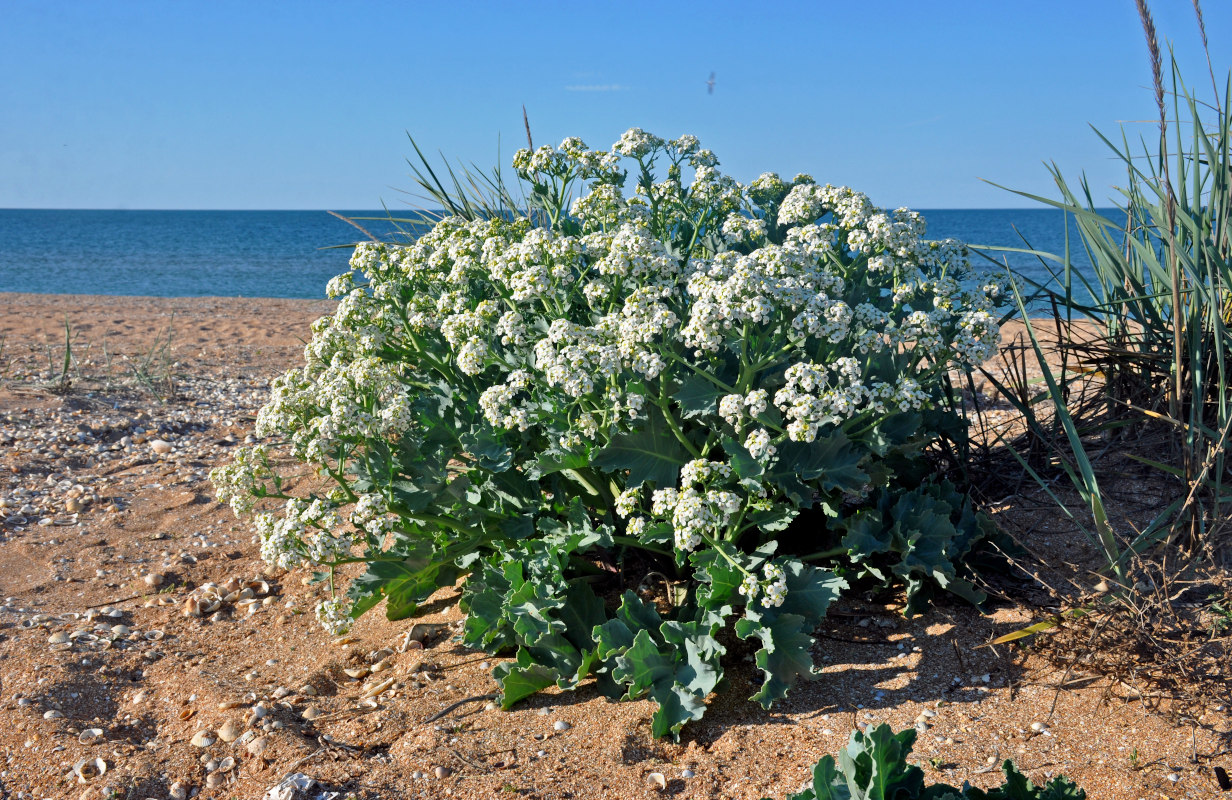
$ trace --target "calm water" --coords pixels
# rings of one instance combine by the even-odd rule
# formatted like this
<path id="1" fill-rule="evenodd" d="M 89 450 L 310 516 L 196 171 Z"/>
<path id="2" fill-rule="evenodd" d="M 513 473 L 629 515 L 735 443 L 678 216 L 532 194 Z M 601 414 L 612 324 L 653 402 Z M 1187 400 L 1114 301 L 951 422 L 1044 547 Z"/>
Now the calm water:
<path id="1" fill-rule="evenodd" d="M 321 298 L 328 279 L 348 268 L 349 249 L 329 249 L 365 238 L 348 224 L 322 211 L 194 211 L 0 210 L 0 291 L 161 296 L 220 296 Z M 955 238 L 979 245 L 1022 247 L 1016 227 L 1036 249 L 1062 254 L 1065 234 L 1062 213 L 1051 209 L 1022 210 L 923 210 L 929 225 L 929 238 Z M 1008 253 L 1009 264 L 1040 280 L 1045 274 L 1031 257 Z M 365 220 L 359 223 L 376 236 L 385 237 L 396 230 L 390 222 Z M 385 212 L 344 211 L 352 217 L 386 217 Z M 1071 236 L 1076 250 L 1077 238 L 1071 221 Z"/>

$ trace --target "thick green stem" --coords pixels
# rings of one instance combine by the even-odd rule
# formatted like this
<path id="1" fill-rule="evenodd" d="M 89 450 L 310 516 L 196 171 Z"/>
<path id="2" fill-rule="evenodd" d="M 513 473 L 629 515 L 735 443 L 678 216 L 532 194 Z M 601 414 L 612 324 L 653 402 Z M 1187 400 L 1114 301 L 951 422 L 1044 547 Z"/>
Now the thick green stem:
<path id="1" fill-rule="evenodd" d="M 667 557 L 674 555 L 668 550 L 643 543 L 635 537 L 624 535 L 613 535 L 612 538 L 615 543 L 627 547 L 632 547 Z"/>
<path id="2" fill-rule="evenodd" d="M 820 551 L 800 557 L 802 561 L 822 560 L 836 557 L 848 553 L 848 548 L 840 546 L 826 550 Z"/>
<path id="3" fill-rule="evenodd" d="M 673 434 L 689 453 L 695 458 L 701 458 L 702 454 L 688 439 L 674 418 L 670 410 L 670 405 L 666 394 L 667 382 L 661 379 L 659 384 L 660 390 L 656 404 L 662 413 L 663 417 Z"/>

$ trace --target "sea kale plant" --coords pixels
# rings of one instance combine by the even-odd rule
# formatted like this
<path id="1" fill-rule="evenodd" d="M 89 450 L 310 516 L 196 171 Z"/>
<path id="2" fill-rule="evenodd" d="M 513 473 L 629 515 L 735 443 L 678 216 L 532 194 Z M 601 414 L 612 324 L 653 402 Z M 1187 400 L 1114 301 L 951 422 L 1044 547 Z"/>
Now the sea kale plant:
<path id="1" fill-rule="evenodd" d="M 1001 284 L 970 272 L 961 243 L 925 241 L 925 220 L 907 209 L 883 212 L 857 191 L 766 173 L 745 187 L 717 170 L 717 158 L 691 135 L 668 141 L 633 128 L 608 151 L 591 151 L 577 138 L 514 156 L 528 200 L 518 214 L 444 218 L 415 242 L 358 244 L 349 271 L 329 283 L 338 310 L 315 323 L 304 366 L 277 378 L 257 421 L 258 444 L 212 474 L 220 497 L 241 514 L 253 512 L 264 558 L 283 567 L 311 566 L 335 590 L 317 613 L 335 633 L 384 599 L 390 618 L 408 617 L 435 591 L 463 578 L 464 644 L 513 657 L 494 668 L 506 707 L 552 683 L 568 689 L 593 676 L 608 697 L 655 699 L 654 733 L 673 735 L 702 712 L 723 677 L 721 658 L 737 639 L 749 642 L 764 678 L 752 698 L 767 707 L 813 671 L 810 635 L 843 589 L 856 582 L 904 585 L 908 614 L 921 611 L 936 588 L 981 601 L 964 562 L 991 528 L 952 485 L 937 479 L 924 451 L 944 435 L 960 442 L 966 425 L 947 396 L 947 373 L 982 363 L 998 345 L 993 309 Z M 325 480 L 289 481 L 274 468 L 281 447 Z M 344 594 L 333 584 L 338 567 L 366 564 Z"/>

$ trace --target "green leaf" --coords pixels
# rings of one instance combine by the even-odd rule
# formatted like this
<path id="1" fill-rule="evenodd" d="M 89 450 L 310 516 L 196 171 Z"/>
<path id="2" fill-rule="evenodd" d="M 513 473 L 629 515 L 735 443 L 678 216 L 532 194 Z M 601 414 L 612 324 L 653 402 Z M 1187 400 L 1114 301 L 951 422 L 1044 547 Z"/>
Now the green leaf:
<path id="1" fill-rule="evenodd" d="M 615 436 L 610 443 L 595 454 L 592 461 L 593 466 L 611 472 L 628 471 L 626 486 L 633 488 L 650 481 L 657 489 L 675 486 L 680 469 L 690 458 L 668 425 L 661 412 L 652 406 L 641 429 Z"/>
<path id="2" fill-rule="evenodd" d="M 767 708 L 785 695 L 801 676 L 811 679 L 816 673 L 812 662 L 811 649 L 814 642 L 810 633 L 825 615 L 829 606 L 847 586 L 846 581 L 828 571 L 806 565 L 794 559 L 778 563 L 784 572 L 787 589 L 782 606 L 765 608 L 755 601 L 746 606 L 745 617 L 736 622 L 735 630 L 740 639 L 758 638 L 762 644 L 755 657 L 755 662 L 764 674 L 764 685 L 750 698 Z"/>
<path id="3" fill-rule="evenodd" d="M 729 393 L 711 381 L 695 373 L 683 381 L 679 390 L 672 396 L 681 410 L 683 418 L 689 418 L 705 414 L 717 413 L 717 401 Z"/>
<path id="4" fill-rule="evenodd" d="M 579 650 L 593 650 L 596 646 L 593 630 L 605 622 L 606 615 L 603 603 L 587 583 L 578 582 L 571 585 L 566 593 L 565 601 L 559 610 L 559 616 L 565 626 L 565 637 Z"/>
<path id="5" fill-rule="evenodd" d="M 863 509 L 845 522 L 846 532 L 842 540 L 842 546 L 847 549 L 850 560 L 856 564 L 867 561 L 877 554 L 890 552 L 893 545 L 889 529 L 885 524 L 879 511 L 875 509 Z"/>
<path id="6" fill-rule="evenodd" d="M 756 511 L 747 515 L 748 522 L 756 526 L 758 530 L 764 533 L 777 533 L 786 530 L 799 515 L 800 511 L 796 508 L 783 507 L 765 511 Z"/>
<path id="7" fill-rule="evenodd" d="M 501 708 L 507 710 L 519 701 L 555 683 L 557 679 L 555 671 L 541 664 L 535 662 L 530 653 L 522 649 L 518 654 L 516 662 L 506 662 L 499 664 L 493 671 L 493 675 L 501 687 Z"/>
<path id="8" fill-rule="evenodd" d="M 821 758 L 815 766 L 812 775 L 812 794 L 810 798 L 817 800 L 849 800 L 852 796 L 850 790 L 838 771 L 833 757 L 826 755 Z"/>
<path id="9" fill-rule="evenodd" d="M 731 465 L 737 476 L 742 479 L 752 479 L 761 477 L 765 471 L 765 467 L 751 455 L 745 447 L 730 437 L 724 437 L 721 443 Z"/>
<path id="10" fill-rule="evenodd" d="M 803 616 L 795 614 L 781 614 L 768 623 L 747 617 L 737 620 L 735 628 L 737 634 L 742 640 L 754 636 L 761 640 L 763 646 L 756 652 L 755 663 L 763 672 L 765 679 L 760 689 L 749 698 L 768 709 L 776 701 L 783 698 L 800 676 L 811 678 L 816 674 L 810 653 L 814 640 L 802 630 L 808 626 Z"/>
<path id="11" fill-rule="evenodd" d="M 921 414 L 913 412 L 907 412 L 890 415 L 881 420 L 865 438 L 870 450 L 878 456 L 884 456 L 893 448 L 897 448 L 907 444 L 920 428 L 923 419 Z"/>
<path id="12" fill-rule="evenodd" d="M 549 450 L 540 455 L 526 473 L 533 481 L 561 471 L 583 469 L 591 465 L 591 456 L 588 450 L 581 452 Z"/>
<path id="13" fill-rule="evenodd" d="M 826 436 L 820 436 L 812 442 L 783 442 L 779 448 L 778 459 L 766 471 L 762 481 L 778 486 L 798 507 L 812 507 L 814 488 L 818 487 L 824 492 L 841 492 L 858 493 L 869 480 L 869 476 L 858 466 L 863 457 L 842 431 L 836 431 Z"/>
<path id="14" fill-rule="evenodd" d="M 839 752 L 838 763 L 854 796 L 871 800 L 894 800 L 899 797 L 912 798 L 918 797 L 923 787 L 924 777 L 922 770 L 906 762 L 916 737 L 915 729 L 907 729 L 896 734 L 884 723 L 864 732 L 854 731 L 847 746 Z"/>
<path id="15" fill-rule="evenodd" d="M 461 444 L 474 459 L 477 465 L 483 469 L 492 472 L 503 472 L 511 468 L 513 461 L 513 453 L 501 440 L 499 436 L 489 428 L 485 426 L 465 433 L 460 438 Z"/>

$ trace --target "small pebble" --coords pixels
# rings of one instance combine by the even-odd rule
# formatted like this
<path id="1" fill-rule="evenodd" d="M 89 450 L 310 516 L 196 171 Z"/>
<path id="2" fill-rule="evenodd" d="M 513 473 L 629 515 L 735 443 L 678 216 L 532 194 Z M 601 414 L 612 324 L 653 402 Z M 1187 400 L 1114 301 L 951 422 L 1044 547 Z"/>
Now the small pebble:
<path id="1" fill-rule="evenodd" d="M 452 773 L 450 768 L 443 766 L 438 766 L 433 769 L 433 773 L 437 779 L 441 779 L 449 777 Z"/>
<path id="2" fill-rule="evenodd" d="M 570 723 L 562 720 L 559 720 L 554 723 L 553 727 L 555 731 L 561 732 L 569 730 L 571 727 Z"/>

